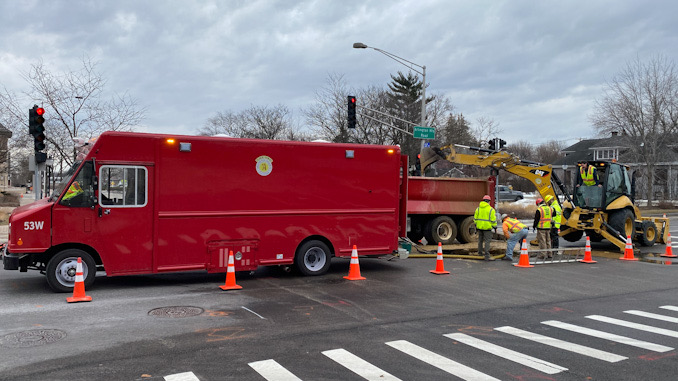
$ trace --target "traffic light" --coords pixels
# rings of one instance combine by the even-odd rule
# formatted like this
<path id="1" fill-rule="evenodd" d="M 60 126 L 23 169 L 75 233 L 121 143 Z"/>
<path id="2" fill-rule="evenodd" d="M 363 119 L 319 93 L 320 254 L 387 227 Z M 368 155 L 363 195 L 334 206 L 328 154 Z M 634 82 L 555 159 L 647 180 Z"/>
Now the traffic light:
<path id="1" fill-rule="evenodd" d="M 34 137 L 34 148 L 36 153 L 41 151 L 45 149 L 45 138 L 44 130 L 45 132 L 44 124 L 45 120 L 43 116 L 46 111 L 42 108 L 34 104 L 33 108 L 29 109 L 29 134 Z"/>
<path id="2" fill-rule="evenodd" d="M 498 148 L 499 150 L 503 149 L 506 145 L 506 141 L 502 139 L 498 139 L 499 144 Z"/>
<path id="3" fill-rule="evenodd" d="M 488 141 L 488 148 L 493 151 L 496 151 L 496 138 Z"/>
<path id="4" fill-rule="evenodd" d="M 354 96 L 349 96 L 347 97 L 348 109 L 348 128 L 355 128 L 357 119 L 356 118 L 356 97 Z"/>

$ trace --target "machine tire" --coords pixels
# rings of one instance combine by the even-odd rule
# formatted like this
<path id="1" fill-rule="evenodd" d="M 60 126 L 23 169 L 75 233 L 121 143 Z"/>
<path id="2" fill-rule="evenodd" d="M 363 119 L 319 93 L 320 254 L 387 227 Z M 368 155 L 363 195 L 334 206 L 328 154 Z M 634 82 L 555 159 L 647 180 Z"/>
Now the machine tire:
<path id="1" fill-rule="evenodd" d="M 469 243 L 478 241 L 478 235 L 476 227 L 472 216 L 467 216 L 461 220 L 458 225 L 458 229 L 457 238 L 460 243 Z"/>
<path id="2" fill-rule="evenodd" d="M 562 238 L 569 242 L 575 242 L 579 241 L 582 237 L 585 231 L 581 230 L 576 230 L 574 231 L 569 233 L 562 236 Z"/>
<path id="3" fill-rule="evenodd" d="M 634 237 L 635 233 L 634 226 L 634 217 L 633 212 L 627 209 L 622 209 L 610 213 L 609 215 L 608 224 L 618 231 L 621 234 L 625 237 L 629 236 Z"/>
<path id="4" fill-rule="evenodd" d="M 587 230 L 586 232 L 587 236 L 589 236 L 591 242 L 601 242 L 603 239 L 602 235 L 599 234 L 592 230 Z"/>
<path id="5" fill-rule="evenodd" d="M 453 243 L 457 235 L 457 225 L 452 218 L 445 216 L 439 216 L 430 221 L 427 225 L 425 231 L 425 236 L 429 244 L 438 244 L 439 242 L 445 245 Z"/>
<path id="6" fill-rule="evenodd" d="M 332 255 L 328 246 L 320 240 L 310 240 L 299 246 L 295 255 L 295 264 L 297 268 L 302 274 L 310 276 L 317 276 L 325 273 L 329 270 Z"/>
<path id="7" fill-rule="evenodd" d="M 654 245 L 657 239 L 658 234 L 656 226 L 654 221 L 644 220 L 641 225 L 642 233 L 638 234 L 636 238 L 640 243 L 643 246 L 649 247 Z"/>
<path id="8" fill-rule="evenodd" d="M 86 288 L 92 285 L 94 281 L 96 272 L 96 265 L 94 260 L 91 255 L 84 251 L 79 249 L 65 249 L 54 255 L 48 262 L 46 268 L 46 273 L 47 283 L 53 291 L 63 293 L 72 292 L 75 283 L 75 279 L 77 262 L 77 258 L 81 256 L 83 270 L 84 284 Z"/>

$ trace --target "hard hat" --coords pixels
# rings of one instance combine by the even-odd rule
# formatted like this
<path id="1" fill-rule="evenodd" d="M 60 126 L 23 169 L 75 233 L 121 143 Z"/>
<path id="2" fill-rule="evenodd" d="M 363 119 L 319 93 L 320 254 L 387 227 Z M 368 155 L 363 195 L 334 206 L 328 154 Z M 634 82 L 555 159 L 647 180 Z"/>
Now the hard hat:
<path id="1" fill-rule="evenodd" d="M 503 214 L 501 217 L 501 219 L 502 221 L 510 216 L 507 214 Z"/>
<path id="2" fill-rule="evenodd" d="M 542 203 L 543 203 L 544 200 L 541 198 L 537 198 L 536 201 L 536 205 L 538 205 Z"/>
<path id="3" fill-rule="evenodd" d="M 491 199 L 492 198 L 488 195 L 484 195 L 482 200 L 485 201 L 490 201 Z"/>
<path id="4" fill-rule="evenodd" d="M 552 200 L 553 200 L 553 196 L 551 195 L 547 195 L 544 200 L 545 201 L 548 203 Z"/>

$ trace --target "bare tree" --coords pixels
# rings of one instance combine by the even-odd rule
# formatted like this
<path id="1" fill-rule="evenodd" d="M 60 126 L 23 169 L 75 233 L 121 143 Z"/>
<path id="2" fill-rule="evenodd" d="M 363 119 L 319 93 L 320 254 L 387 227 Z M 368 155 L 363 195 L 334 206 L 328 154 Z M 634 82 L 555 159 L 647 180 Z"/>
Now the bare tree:
<path id="1" fill-rule="evenodd" d="M 247 109 L 237 113 L 230 111 L 218 112 L 217 115 L 208 119 L 203 127 L 199 130 L 199 134 L 211 136 L 221 134 L 223 134 L 234 137 L 256 139 L 269 139 L 274 140 L 288 138 L 293 129 L 291 119 L 291 114 L 288 108 L 282 104 L 274 107 L 260 106 L 252 106 Z"/>
<path id="2" fill-rule="evenodd" d="M 3 87 L 3 92 L 0 96 L 0 114 L 4 115 L 6 126 L 14 131 L 13 148 L 31 152 L 32 141 L 27 134 L 28 109 L 35 103 L 45 108 L 47 151 L 54 158 L 56 162 L 71 166 L 76 157 L 73 138 L 79 137 L 87 140 L 109 130 L 118 131 L 130 131 L 142 120 L 146 109 L 139 107 L 136 101 L 127 94 L 109 96 L 105 91 L 106 80 L 96 70 L 97 65 L 87 58 L 83 58 L 81 70 L 53 73 L 41 61 L 31 67 L 23 76 L 31 88 L 20 97 Z"/>
<path id="3" fill-rule="evenodd" d="M 489 140 L 495 137 L 504 130 L 499 127 L 499 123 L 495 122 L 496 121 L 486 116 L 482 116 L 477 118 L 475 123 L 472 127 L 473 134 L 477 139 L 476 143 L 478 147 L 486 147 Z"/>
<path id="4" fill-rule="evenodd" d="M 307 109 L 305 111 L 306 120 L 316 134 L 323 139 L 334 142 L 353 142 L 355 139 L 351 131 L 349 131 L 347 118 L 347 95 L 358 95 L 349 93 L 353 91 L 347 87 L 343 79 L 343 75 L 334 74 L 330 74 L 328 78 L 325 86 L 316 91 L 315 96 L 315 103 Z M 362 125 L 359 110 L 358 121 L 358 125 Z"/>
<path id="5" fill-rule="evenodd" d="M 639 58 L 627 64 L 625 68 L 608 82 L 605 88 L 603 97 L 596 101 L 594 112 L 590 118 L 600 134 L 608 135 L 613 132 L 619 132 L 624 139 L 631 157 L 638 162 L 645 164 L 648 184 L 647 197 L 651 202 L 654 198 L 653 184 L 654 184 L 656 164 L 662 161 L 663 155 L 671 149 L 670 145 L 675 142 L 675 137 L 678 130 L 678 80 L 673 62 L 661 56 L 656 56 L 643 63 Z"/>

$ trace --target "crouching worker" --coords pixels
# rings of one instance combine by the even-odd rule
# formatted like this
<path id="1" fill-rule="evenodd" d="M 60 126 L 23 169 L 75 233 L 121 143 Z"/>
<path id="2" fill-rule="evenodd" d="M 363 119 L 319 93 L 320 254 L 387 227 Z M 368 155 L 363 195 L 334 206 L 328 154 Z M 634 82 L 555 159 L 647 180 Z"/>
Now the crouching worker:
<path id="1" fill-rule="evenodd" d="M 517 219 L 504 215 L 502 218 L 502 226 L 504 235 L 507 239 L 507 246 L 505 256 L 502 260 L 513 260 L 513 253 L 516 244 L 522 242 L 522 240 L 527 238 L 528 232 L 528 227 L 522 223 Z"/>

